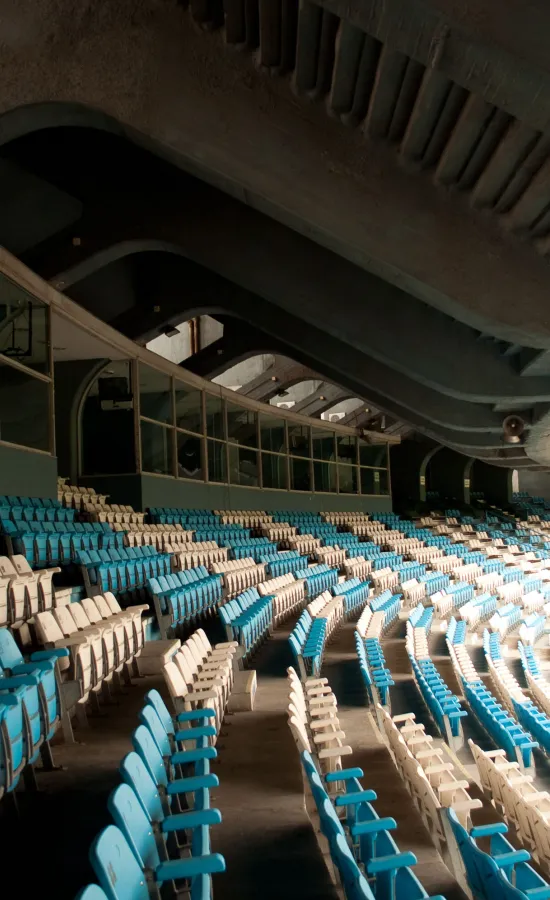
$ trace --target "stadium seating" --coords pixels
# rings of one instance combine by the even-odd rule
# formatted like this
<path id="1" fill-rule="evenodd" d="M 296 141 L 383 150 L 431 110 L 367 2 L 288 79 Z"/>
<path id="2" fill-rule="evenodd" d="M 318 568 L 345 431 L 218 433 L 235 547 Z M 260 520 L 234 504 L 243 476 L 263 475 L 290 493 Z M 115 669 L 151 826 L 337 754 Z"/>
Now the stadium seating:
<path id="1" fill-rule="evenodd" d="M 247 660 L 270 633 L 273 627 L 273 599 L 271 595 L 261 596 L 255 586 L 245 591 L 234 599 L 220 606 L 218 612 L 225 629 L 228 641 L 237 641 L 243 648 L 243 659 Z"/>
<path id="2" fill-rule="evenodd" d="M 216 749 L 210 744 L 216 730 L 210 723 L 214 717 L 214 710 L 206 709 L 198 713 L 185 713 L 172 718 L 157 691 L 150 691 L 139 715 L 140 722 L 132 736 L 133 750 L 124 757 L 120 765 L 121 783 L 110 794 L 106 804 L 115 824 L 107 825 L 94 840 L 90 849 L 90 860 L 101 888 L 90 884 L 79 896 L 91 900 L 98 900 L 104 896 L 111 900 L 166 896 L 163 887 L 178 881 L 192 897 L 208 900 L 212 897 L 211 875 L 225 871 L 225 859 L 211 850 L 210 829 L 221 822 L 221 812 L 210 807 L 209 792 L 218 785 L 218 778 L 209 772 L 209 760 L 216 758 Z"/>
<path id="3" fill-rule="evenodd" d="M 470 797 L 468 784 L 457 770 L 445 746 L 434 743 L 433 739 L 415 719 L 414 713 L 400 714 L 392 718 L 387 711 L 379 707 L 379 720 L 385 734 L 394 763 L 422 816 L 424 822 L 437 848 L 442 851 L 447 840 L 441 817 L 442 808 L 452 807 L 460 820 L 467 828 L 471 823 L 471 811 L 482 806 L 482 801 Z"/>
<path id="4" fill-rule="evenodd" d="M 218 727 L 222 720 L 232 687 L 234 667 L 239 659 L 237 641 L 226 642 L 212 646 L 202 629 L 198 629 L 189 639 L 185 641 L 170 661 L 164 665 L 163 675 L 175 708 L 176 713 L 190 712 L 210 707 L 215 710 Z"/>
<path id="5" fill-rule="evenodd" d="M 390 833 L 397 826 L 393 818 L 380 818 L 372 804 L 376 799 L 376 792 L 364 789 L 359 779 L 364 775 L 359 768 L 344 769 L 333 763 L 352 750 L 341 743 L 343 733 L 339 727 L 336 703 L 326 680 L 309 679 L 302 685 L 293 670 L 289 669 L 290 702 L 289 707 L 289 724 L 299 752 L 302 769 L 306 810 L 311 822 L 331 878 L 349 900 L 380 898 L 384 900 L 428 897 L 412 870 L 417 858 L 410 852 L 401 852 Z M 339 787 L 344 789 L 344 793 L 336 793 Z"/>
<path id="6" fill-rule="evenodd" d="M 546 897 L 550 889 L 547 883 L 528 863 L 531 855 L 525 850 L 516 850 L 504 836 L 508 830 L 504 822 L 472 828 L 469 833 L 459 821 L 453 810 L 449 809 L 445 813 L 452 833 L 456 842 L 464 868 L 467 882 L 464 886 L 477 900 L 492 900 L 496 897 L 501 897 L 505 900 L 518 900 L 532 896 Z M 490 838 L 489 852 L 485 852 L 478 847 L 475 839 Z"/>
<path id="7" fill-rule="evenodd" d="M 217 608 L 223 596 L 223 579 L 221 574 L 210 574 L 204 565 L 194 569 L 177 571 L 170 574 L 149 578 L 147 584 L 148 593 L 152 600 L 161 636 L 165 639 L 171 633 L 195 623 L 201 617 Z"/>

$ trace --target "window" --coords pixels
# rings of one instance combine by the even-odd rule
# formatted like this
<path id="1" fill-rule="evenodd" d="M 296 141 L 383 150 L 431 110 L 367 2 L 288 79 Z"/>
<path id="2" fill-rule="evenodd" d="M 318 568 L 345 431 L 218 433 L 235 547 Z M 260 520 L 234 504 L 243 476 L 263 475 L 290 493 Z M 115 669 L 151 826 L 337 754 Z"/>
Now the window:
<path id="1" fill-rule="evenodd" d="M 370 444 L 359 438 L 359 461 L 361 466 L 382 467 L 387 468 L 387 448 L 386 444 Z"/>
<path id="2" fill-rule="evenodd" d="M 319 429 L 314 427 L 312 430 L 312 439 L 313 459 L 332 461 L 335 459 L 335 433 L 324 429 Z"/>
<path id="3" fill-rule="evenodd" d="M 377 473 L 378 475 L 379 490 L 378 493 L 385 495 L 389 495 L 390 492 L 389 487 L 389 479 L 388 470 L 382 469 L 375 473 L 375 478 Z"/>
<path id="4" fill-rule="evenodd" d="M 375 486 L 374 479 L 375 469 L 360 468 L 361 494 L 375 494 Z"/>
<path id="5" fill-rule="evenodd" d="M 298 491 L 311 491 L 312 487 L 311 482 L 311 461 L 298 458 L 290 458 L 290 468 L 291 490 Z"/>
<path id="6" fill-rule="evenodd" d="M 286 428 L 284 419 L 268 416 L 261 413 L 260 418 L 261 444 L 262 449 L 278 453 L 286 453 Z"/>
<path id="7" fill-rule="evenodd" d="M 46 375 L 50 375 L 49 312 L 49 307 L 0 273 L 0 353 L 9 359 L 13 359 L 30 369 Z"/>
<path id="8" fill-rule="evenodd" d="M 258 461 L 258 451 L 231 444 L 228 445 L 229 461 L 229 479 L 230 483 L 234 484 L 254 486 L 258 486 L 259 482 Z"/>
<path id="9" fill-rule="evenodd" d="M 257 422 L 256 412 L 238 406 L 228 401 L 227 404 L 227 430 L 228 440 L 246 447 L 258 447 Z"/>
<path id="10" fill-rule="evenodd" d="M 207 432 L 208 436 L 220 439 L 225 439 L 225 433 L 223 417 L 223 401 L 220 397 L 206 393 L 205 398 L 206 418 Z"/>
<path id="11" fill-rule="evenodd" d="M 287 456 L 264 452 L 262 454 L 262 475 L 263 487 L 267 488 L 284 490 L 288 489 Z"/>
<path id="12" fill-rule="evenodd" d="M 344 463 L 353 464 L 357 464 L 357 438 L 353 435 L 336 434 L 337 455 L 338 461 Z"/>
<path id="13" fill-rule="evenodd" d="M 314 460 L 313 464 L 314 474 L 314 490 L 317 492 L 337 492 L 337 476 L 336 465 L 332 463 L 322 462 Z"/>
<path id="14" fill-rule="evenodd" d="M 161 422 L 173 424 L 172 407 L 171 377 L 140 363 L 139 368 L 140 415 Z"/>
<path id="15" fill-rule="evenodd" d="M 173 441 L 174 437 L 173 429 L 141 420 L 141 439 L 142 471 L 157 474 L 174 475 Z"/>
<path id="16" fill-rule="evenodd" d="M 289 451 L 291 455 L 302 457 L 310 457 L 310 430 L 309 426 L 297 425 L 288 422 L 288 431 Z"/>
<path id="17" fill-rule="evenodd" d="M 183 478 L 204 481 L 204 476 L 202 456 L 203 439 L 198 436 L 180 431 L 176 431 L 177 471 L 178 477 Z"/>
<path id="18" fill-rule="evenodd" d="M 338 468 L 339 488 L 340 493 L 358 493 L 358 470 L 356 466 L 346 465 L 339 464 Z"/>
<path id="19" fill-rule="evenodd" d="M 189 388 L 176 381 L 175 384 L 175 404 L 176 426 L 184 430 L 199 434 L 203 434 L 202 410 L 202 391 Z"/>
<path id="20" fill-rule="evenodd" d="M 50 383 L 37 378 L 30 373 L 0 361 L 0 440 L 47 452 L 51 452 L 50 439 Z"/>
<path id="21" fill-rule="evenodd" d="M 219 441 L 209 440 L 207 442 L 208 470 L 208 480 L 211 482 L 227 482 L 226 444 Z"/>
<path id="22" fill-rule="evenodd" d="M 86 396 L 81 418 L 82 475 L 87 475 L 131 473 L 136 471 L 136 457 L 134 415 L 131 373 L 131 364 L 127 361 L 110 362 L 108 367 L 103 369 L 92 384 Z M 102 439 L 98 441 L 98 435 L 102 435 Z"/>

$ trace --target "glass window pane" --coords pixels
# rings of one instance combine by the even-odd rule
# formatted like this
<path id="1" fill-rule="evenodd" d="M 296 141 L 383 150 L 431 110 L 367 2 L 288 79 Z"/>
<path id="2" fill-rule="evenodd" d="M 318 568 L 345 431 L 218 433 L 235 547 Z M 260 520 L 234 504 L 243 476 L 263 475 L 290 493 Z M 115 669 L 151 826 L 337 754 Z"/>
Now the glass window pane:
<path id="1" fill-rule="evenodd" d="M 204 477 L 202 457 L 202 452 L 203 438 L 194 435 L 178 431 L 176 432 L 177 454 L 177 473 L 178 477 L 203 481 Z"/>
<path id="2" fill-rule="evenodd" d="M 328 460 L 335 460 L 335 435 L 333 431 L 312 427 L 312 435 L 313 459 Z"/>
<path id="3" fill-rule="evenodd" d="M 338 461 L 352 464 L 356 464 L 357 460 L 357 439 L 355 435 L 349 435 L 337 434 L 336 437 L 337 453 Z"/>
<path id="4" fill-rule="evenodd" d="M 264 488 L 274 488 L 286 490 L 288 486 L 287 469 L 287 456 L 279 455 L 264 452 L 262 455 L 262 476 Z"/>
<path id="5" fill-rule="evenodd" d="M 360 469 L 361 477 L 361 494 L 373 494 L 377 493 L 374 476 L 375 476 L 375 469 L 362 468 Z"/>
<path id="6" fill-rule="evenodd" d="M 206 393 L 205 398 L 207 433 L 210 437 L 215 437 L 223 440 L 225 436 L 223 418 L 223 402 L 221 397 Z"/>
<path id="7" fill-rule="evenodd" d="M 297 458 L 290 458 L 290 469 L 291 489 L 297 491 L 311 491 L 311 464 L 309 460 Z"/>
<path id="8" fill-rule="evenodd" d="M 337 488 L 336 465 L 330 463 L 314 461 L 313 465 L 314 471 L 314 490 L 317 492 L 336 492 Z"/>
<path id="9" fill-rule="evenodd" d="M 200 434 L 203 434 L 202 419 L 202 392 L 194 389 L 190 389 L 182 384 L 181 382 L 175 381 L 175 402 L 176 424 L 179 428 Z"/>
<path id="10" fill-rule="evenodd" d="M 207 440 L 208 467 L 208 480 L 211 482 L 218 482 L 227 483 L 226 451 L 226 444 L 212 440 Z"/>
<path id="11" fill-rule="evenodd" d="M 50 452 L 50 428 L 49 383 L 38 380 L 28 373 L 10 366 L 0 361 L 0 440 L 39 450 Z"/>
<path id="12" fill-rule="evenodd" d="M 131 373 L 131 364 L 127 361 L 118 361 L 110 363 L 97 377 L 88 391 L 82 412 L 81 421 L 82 473 L 89 475 L 134 473 L 136 469 L 136 456 L 133 399 Z M 108 435 L 109 440 L 98 440 L 98 435 Z"/>
<path id="13" fill-rule="evenodd" d="M 173 475 L 173 439 L 174 433 L 173 429 L 165 427 L 141 420 L 141 436 L 142 470 L 149 473 Z"/>
<path id="14" fill-rule="evenodd" d="M 310 457 L 310 434 L 309 436 L 310 429 L 308 426 L 296 425 L 289 422 L 288 427 L 289 452 L 295 456 Z"/>
<path id="15" fill-rule="evenodd" d="M 338 466 L 339 488 L 340 493 L 358 493 L 358 470 L 356 466 L 340 465 Z"/>
<path id="16" fill-rule="evenodd" d="M 43 374 L 50 375 L 48 329 L 49 307 L 0 273 L 0 352 L 26 366 Z"/>
<path id="17" fill-rule="evenodd" d="M 241 445 L 249 447 L 258 447 L 257 426 L 256 412 L 238 406 L 228 401 L 227 404 L 227 418 L 228 440 L 232 441 Z"/>
<path id="18" fill-rule="evenodd" d="M 279 453 L 286 452 L 286 444 L 285 423 L 285 419 L 267 416 L 262 413 L 260 416 L 261 442 L 262 449 Z"/>
<path id="19" fill-rule="evenodd" d="M 387 467 L 387 446 L 385 443 L 379 444 L 368 444 L 363 439 L 359 439 L 359 453 L 360 465 L 364 466 L 381 467 Z"/>
<path id="20" fill-rule="evenodd" d="M 382 494 L 387 495 L 390 493 L 389 488 L 389 475 L 388 470 L 383 469 L 375 472 L 375 478 L 377 474 L 379 477 L 378 483 L 379 485 L 379 493 Z"/>
<path id="21" fill-rule="evenodd" d="M 231 444 L 228 445 L 229 457 L 229 477 L 230 483 L 243 485 L 258 486 L 259 482 L 258 461 L 258 452 L 253 450 Z"/>
<path id="22" fill-rule="evenodd" d="M 139 367 L 140 409 L 141 415 L 161 422 L 172 423 L 172 411 L 171 380 L 170 376 L 144 365 L 140 362 Z"/>

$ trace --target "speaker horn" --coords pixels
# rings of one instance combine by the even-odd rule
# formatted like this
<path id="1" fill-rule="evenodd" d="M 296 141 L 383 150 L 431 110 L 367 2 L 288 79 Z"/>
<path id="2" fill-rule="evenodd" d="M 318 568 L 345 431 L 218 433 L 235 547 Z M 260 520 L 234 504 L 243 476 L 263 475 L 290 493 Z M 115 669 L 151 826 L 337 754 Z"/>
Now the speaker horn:
<path id="1" fill-rule="evenodd" d="M 504 419 L 502 424 L 503 430 L 503 440 L 507 443 L 515 444 L 520 443 L 525 427 L 525 423 L 521 417 L 516 415 L 509 415 Z"/>

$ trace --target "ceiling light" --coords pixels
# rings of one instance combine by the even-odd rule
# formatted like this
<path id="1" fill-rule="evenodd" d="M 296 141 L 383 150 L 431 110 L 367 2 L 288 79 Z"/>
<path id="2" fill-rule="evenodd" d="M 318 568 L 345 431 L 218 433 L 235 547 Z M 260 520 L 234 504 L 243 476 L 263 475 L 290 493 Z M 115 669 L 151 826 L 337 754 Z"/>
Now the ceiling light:
<path id="1" fill-rule="evenodd" d="M 326 399 L 327 398 L 323 395 L 320 395 L 319 400 L 321 401 L 325 401 Z"/>

